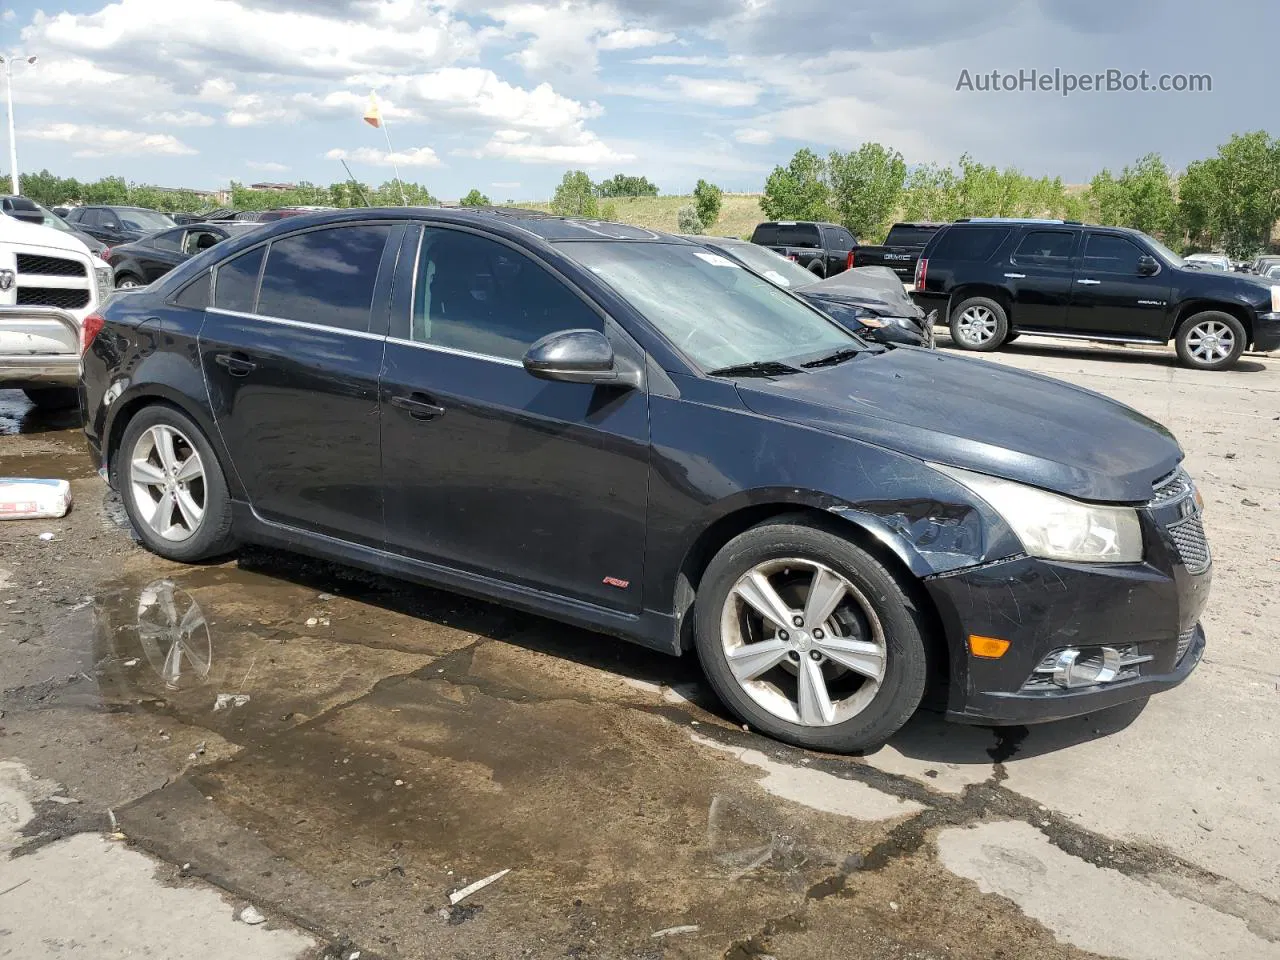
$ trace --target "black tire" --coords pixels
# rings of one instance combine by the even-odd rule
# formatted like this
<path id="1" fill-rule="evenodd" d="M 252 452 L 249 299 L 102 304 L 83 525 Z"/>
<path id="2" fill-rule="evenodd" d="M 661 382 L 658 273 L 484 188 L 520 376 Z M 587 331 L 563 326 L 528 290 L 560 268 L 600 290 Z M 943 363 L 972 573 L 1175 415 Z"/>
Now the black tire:
<path id="1" fill-rule="evenodd" d="M 23 391 L 29 401 L 38 408 L 45 411 L 64 411 L 78 408 L 79 404 L 78 390 L 73 387 L 42 387 L 40 388 L 28 388 Z"/>
<path id="2" fill-rule="evenodd" d="M 1232 315 L 1219 311 L 1204 311 L 1187 318 L 1180 326 L 1175 343 L 1180 362 L 1194 369 L 1210 371 L 1223 370 L 1235 365 L 1246 348 L 1248 338 L 1244 326 Z M 1219 339 L 1213 349 L 1206 348 L 1204 335 L 1219 331 Z M 1231 344 L 1224 356 L 1221 349 L 1223 345 L 1222 338 L 1231 336 Z"/>
<path id="3" fill-rule="evenodd" d="M 756 526 L 733 539 L 712 559 L 700 583 L 695 602 L 696 646 L 702 666 L 713 688 L 729 709 L 749 726 L 778 739 L 807 748 L 844 753 L 860 751 L 880 745 L 902 727 L 919 706 L 926 687 L 927 659 L 925 650 L 926 620 L 905 583 L 876 559 L 841 536 L 807 525 L 801 518 L 785 517 Z M 761 564 L 786 558 L 821 563 L 854 586 L 875 614 L 883 633 L 886 653 L 884 673 L 879 689 L 860 712 L 832 725 L 807 725 L 783 719 L 756 703 L 733 675 L 721 636 L 721 621 L 730 592 L 743 576 Z"/>
<path id="4" fill-rule="evenodd" d="M 124 272 L 116 276 L 115 285 L 118 288 L 127 288 L 133 286 L 141 287 L 146 286 L 146 282 L 141 278 L 132 273 Z"/>
<path id="5" fill-rule="evenodd" d="M 1005 339 L 1004 342 L 1006 345 L 1015 341 L 1019 338 L 1020 334 L 1018 331 L 1013 331 L 1008 334 Z"/>
<path id="6" fill-rule="evenodd" d="M 999 348 L 1009 337 L 1009 321 L 1004 307 L 996 301 L 985 297 L 970 297 L 961 302 L 951 311 L 949 326 L 952 342 L 961 349 L 980 352 L 992 352 Z M 979 330 L 990 332 L 984 340 L 976 335 Z"/>
<path id="7" fill-rule="evenodd" d="M 167 404 L 144 407 L 127 424 L 119 446 L 112 455 L 112 484 L 119 493 L 132 525 L 148 549 L 164 558 L 178 562 L 195 563 L 224 555 L 235 548 L 236 542 L 233 534 L 231 505 L 224 474 L 216 455 L 200 428 L 185 414 Z M 167 426 L 178 431 L 199 455 L 204 471 L 203 485 L 204 515 L 193 533 L 183 541 L 169 541 L 153 530 L 143 518 L 129 474 L 129 466 L 133 452 L 143 434 L 157 424 Z"/>
<path id="8" fill-rule="evenodd" d="M 826 271 L 824 265 L 819 261 L 814 260 L 808 267 L 809 271 L 821 279 L 825 279 L 826 275 Z"/>

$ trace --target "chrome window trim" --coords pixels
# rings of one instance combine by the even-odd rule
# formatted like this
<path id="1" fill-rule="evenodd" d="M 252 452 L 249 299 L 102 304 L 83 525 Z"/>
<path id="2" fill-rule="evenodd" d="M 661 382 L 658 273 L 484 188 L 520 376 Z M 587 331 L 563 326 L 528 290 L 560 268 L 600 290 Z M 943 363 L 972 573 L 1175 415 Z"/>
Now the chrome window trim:
<path id="1" fill-rule="evenodd" d="M 267 322 L 295 328 L 306 329 L 357 337 L 377 341 L 388 339 L 384 335 L 321 324 L 306 322 L 242 311 L 236 311 L 215 307 L 208 307 L 207 312 L 228 316 Z"/>
<path id="2" fill-rule="evenodd" d="M 387 342 L 427 350 L 444 354 L 491 362 L 503 365 L 523 368 L 523 362 L 509 358 L 469 351 L 395 337 L 387 336 Z"/>

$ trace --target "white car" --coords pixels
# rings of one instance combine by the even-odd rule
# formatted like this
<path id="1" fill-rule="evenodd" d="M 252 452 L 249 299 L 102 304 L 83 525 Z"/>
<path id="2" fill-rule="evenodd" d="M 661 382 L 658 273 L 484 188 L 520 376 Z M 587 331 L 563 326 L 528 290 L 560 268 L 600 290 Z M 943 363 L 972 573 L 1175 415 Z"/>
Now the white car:
<path id="1" fill-rule="evenodd" d="M 1233 265 L 1231 259 L 1224 254 L 1200 253 L 1189 254 L 1184 259 L 1189 263 L 1199 265 L 1204 268 L 1229 272 L 1233 272 Z"/>
<path id="2" fill-rule="evenodd" d="M 67 233 L 0 215 L 0 388 L 22 388 L 37 407 L 68 408 L 76 406 L 80 361 L 81 328 L 86 317 L 98 310 L 114 286 L 110 265 L 91 255 L 84 243 Z"/>

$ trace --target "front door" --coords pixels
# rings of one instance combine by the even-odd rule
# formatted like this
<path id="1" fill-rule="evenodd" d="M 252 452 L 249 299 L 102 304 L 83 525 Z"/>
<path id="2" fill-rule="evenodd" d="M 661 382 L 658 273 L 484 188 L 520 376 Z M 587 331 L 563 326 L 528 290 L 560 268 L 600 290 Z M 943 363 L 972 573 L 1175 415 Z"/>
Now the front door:
<path id="1" fill-rule="evenodd" d="M 1155 275 L 1144 276 L 1139 273 L 1138 258 L 1150 255 L 1130 238 L 1120 234 L 1091 230 L 1087 235 L 1083 261 L 1074 281 L 1068 323 L 1072 331 L 1117 336 L 1132 336 L 1164 341 L 1168 332 L 1166 319 L 1170 289 L 1169 273 L 1162 267 Z"/>
<path id="2" fill-rule="evenodd" d="M 383 537 L 379 436 L 378 376 L 382 362 L 387 296 L 401 226 L 370 223 L 333 226 L 285 236 L 247 251 L 216 267 L 213 302 L 200 335 L 201 359 L 217 424 L 254 510 L 265 519 L 380 547 Z"/>
<path id="3" fill-rule="evenodd" d="M 403 256 L 382 379 L 382 446 L 388 545 L 401 553 L 617 609 L 639 610 L 645 540 L 648 462 L 648 406 L 645 391 L 538 380 L 524 370 L 520 360 L 533 342 L 552 331 L 587 328 L 607 331 L 616 351 L 644 361 L 638 347 L 556 273 L 523 252 L 495 238 L 458 229 L 426 227 L 414 255 Z"/>
<path id="4" fill-rule="evenodd" d="M 1068 229 L 1032 229 L 1025 234 L 1012 254 L 1003 278 L 1013 292 L 1015 302 L 1012 323 L 1016 328 L 1038 329 L 1061 329 L 1066 326 L 1074 269 L 1074 261 L 1079 232 Z"/>

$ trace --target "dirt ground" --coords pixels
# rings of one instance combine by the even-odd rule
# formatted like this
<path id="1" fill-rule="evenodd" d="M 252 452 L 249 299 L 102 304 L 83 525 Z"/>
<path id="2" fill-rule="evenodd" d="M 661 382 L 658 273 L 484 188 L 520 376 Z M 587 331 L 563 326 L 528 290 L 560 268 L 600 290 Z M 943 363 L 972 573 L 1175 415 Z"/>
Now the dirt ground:
<path id="1" fill-rule="evenodd" d="M 69 478 L 76 504 L 64 520 L 0 523 L 0 957 L 54 957 L 675 958 L 1280 958 L 1280 630 L 1280 358 L 1249 357 L 1234 371 L 1207 375 L 1177 368 L 1170 352 L 1016 344 L 994 358 L 1111 394 L 1172 427 L 1203 490 L 1216 565 L 1205 662 L 1183 687 L 1143 704 L 1036 728 L 964 728 L 921 713 L 888 746 L 864 758 L 827 757 L 783 746 L 737 727 L 714 702 L 694 662 L 679 661 L 503 608 L 278 553 L 248 549 L 229 563 L 181 568 L 144 552 L 90 464 L 74 421 L 38 415 L 18 393 L 0 391 L 0 475 Z M 448 894 L 505 869 L 508 873 L 451 908 Z M 234 919 L 249 904 L 267 918 L 260 926 Z"/>

